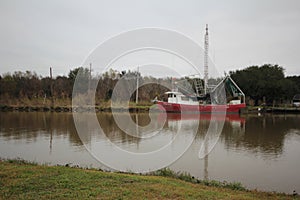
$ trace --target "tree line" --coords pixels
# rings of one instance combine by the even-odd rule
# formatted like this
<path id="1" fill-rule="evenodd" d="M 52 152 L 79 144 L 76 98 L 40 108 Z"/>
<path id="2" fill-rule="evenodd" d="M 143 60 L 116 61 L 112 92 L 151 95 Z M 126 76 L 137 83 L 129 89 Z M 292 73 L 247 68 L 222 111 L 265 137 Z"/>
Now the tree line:
<path id="1" fill-rule="evenodd" d="M 40 76 L 35 73 L 30 71 L 22 72 L 18 71 L 13 73 L 5 73 L 0 76 L 0 95 L 1 99 L 0 104 L 5 104 L 10 99 L 27 99 L 31 100 L 36 99 L 47 99 L 51 98 L 55 100 L 67 99 L 71 100 L 72 96 L 73 86 L 77 75 L 80 70 L 89 78 L 85 82 L 98 80 L 96 91 L 96 104 L 100 104 L 101 102 L 110 100 L 113 90 L 120 78 L 126 75 L 126 77 L 134 81 L 139 77 L 139 83 L 148 82 L 152 82 L 152 84 L 147 84 L 139 88 L 138 99 L 140 101 L 149 102 L 156 97 L 162 98 L 162 94 L 169 90 L 162 85 L 169 85 L 171 88 L 175 81 L 170 77 L 167 78 L 143 77 L 137 72 L 131 71 L 125 71 L 119 72 L 112 69 L 100 75 L 91 77 L 90 71 L 86 68 L 79 67 L 69 71 L 68 76 L 58 76 L 54 78 Z M 228 73 L 241 89 L 245 93 L 248 105 L 258 105 L 265 104 L 269 105 L 290 103 L 294 96 L 300 93 L 300 76 L 285 76 L 283 67 L 276 65 L 265 64 L 261 66 L 251 66 L 241 70 L 231 71 Z M 135 92 L 130 99 L 135 102 Z M 219 77 L 216 81 L 222 80 Z M 191 83 L 191 79 L 186 79 Z"/>
<path id="2" fill-rule="evenodd" d="M 290 104 L 292 99 L 295 95 L 300 93 L 300 76 L 285 76 L 284 72 L 284 68 L 278 65 L 265 64 L 261 66 L 251 66 L 241 70 L 231 71 L 229 74 L 231 77 L 243 91 L 246 96 L 248 104 L 257 105 L 263 105 L 261 104 L 271 105 Z"/>
<path id="3" fill-rule="evenodd" d="M 80 67 L 70 70 L 67 76 L 58 76 L 54 78 L 40 76 L 33 72 L 29 71 L 23 72 L 19 71 L 12 73 L 5 73 L 0 76 L 0 95 L 1 99 L 0 104 L 6 104 L 10 99 L 19 100 L 26 99 L 31 100 L 42 99 L 66 100 L 70 100 L 72 97 L 73 87 L 77 75 L 80 71 L 87 78 L 85 84 L 89 82 L 97 82 L 96 95 L 96 103 L 100 104 L 101 102 L 110 100 L 115 86 L 119 79 L 125 75 L 135 81 L 138 76 L 140 80 L 140 84 L 147 80 L 155 84 L 145 85 L 139 88 L 138 101 L 150 102 L 154 97 L 164 93 L 169 89 L 160 85 L 162 82 L 171 83 L 171 78 L 165 78 L 143 77 L 137 72 L 125 71 L 119 72 L 112 69 L 100 75 L 91 77 L 89 69 Z M 135 94 L 132 94 L 131 100 L 135 101 Z"/>

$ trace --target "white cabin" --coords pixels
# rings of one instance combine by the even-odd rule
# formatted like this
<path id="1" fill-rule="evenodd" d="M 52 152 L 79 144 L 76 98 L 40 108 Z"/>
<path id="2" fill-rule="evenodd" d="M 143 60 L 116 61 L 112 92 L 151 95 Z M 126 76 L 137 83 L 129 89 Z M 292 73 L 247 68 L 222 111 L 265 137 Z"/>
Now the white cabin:
<path id="1" fill-rule="evenodd" d="M 165 93 L 168 97 L 168 101 L 166 102 L 171 103 L 183 104 L 190 105 L 199 105 L 199 103 L 196 96 L 188 96 L 183 94 L 179 92 L 172 92 L 170 91 Z"/>

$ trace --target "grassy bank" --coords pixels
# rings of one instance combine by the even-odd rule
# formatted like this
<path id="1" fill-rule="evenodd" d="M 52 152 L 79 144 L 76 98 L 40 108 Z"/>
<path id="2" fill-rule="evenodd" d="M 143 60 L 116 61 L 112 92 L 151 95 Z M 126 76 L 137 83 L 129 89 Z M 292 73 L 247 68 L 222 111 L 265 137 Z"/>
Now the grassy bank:
<path id="1" fill-rule="evenodd" d="M 270 106 L 247 106 L 246 109 L 243 110 L 243 113 L 263 113 L 286 114 L 300 114 L 300 109 L 299 107 L 287 106 L 278 106 L 274 107 Z"/>
<path id="2" fill-rule="evenodd" d="M 49 99 L 48 99 L 44 102 L 43 103 L 43 99 L 37 99 L 31 100 L 25 99 L 21 99 L 19 100 L 12 100 L 8 102 L 6 101 L 0 101 L 0 111 L 9 111 L 32 112 L 36 111 L 43 112 L 71 112 L 72 110 L 72 103 L 71 99 L 57 100 L 56 99 L 52 105 Z M 137 104 L 134 102 L 130 102 L 128 106 L 130 112 L 142 112 L 149 111 L 150 107 L 154 104 L 153 103 L 149 102 L 140 102 Z M 98 112 L 111 112 L 111 101 L 103 101 L 101 102 L 97 102 L 94 107 L 97 113 Z M 125 111 L 124 105 L 120 105 L 116 110 L 117 111 Z M 89 108 L 86 109 L 89 110 Z"/>
<path id="3" fill-rule="evenodd" d="M 94 170 L 89 170 L 59 166 L 46 166 L 33 164 L 22 161 L 15 160 L 13 161 L 0 161 L 0 199 L 295 199 L 296 197 L 280 194 L 251 191 L 247 191 L 240 187 L 234 188 L 227 188 L 219 185 L 213 186 L 207 186 L 204 182 L 197 183 L 193 183 L 175 178 L 158 176 L 156 175 L 171 176 L 175 174 L 168 171 L 163 171 L 158 174 L 145 176 L 120 173 L 113 173 Z"/>

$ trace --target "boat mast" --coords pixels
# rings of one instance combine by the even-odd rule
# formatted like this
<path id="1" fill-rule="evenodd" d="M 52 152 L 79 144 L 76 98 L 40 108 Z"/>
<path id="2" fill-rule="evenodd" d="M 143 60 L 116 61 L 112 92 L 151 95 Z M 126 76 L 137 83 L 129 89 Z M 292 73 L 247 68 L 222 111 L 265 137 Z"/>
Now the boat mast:
<path id="1" fill-rule="evenodd" d="M 207 94 L 208 93 L 207 88 L 208 90 L 208 49 L 209 45 L 208 30 L 208 24 L 206 24 L 206 31 L 204 41 L 204 94 Z"/>

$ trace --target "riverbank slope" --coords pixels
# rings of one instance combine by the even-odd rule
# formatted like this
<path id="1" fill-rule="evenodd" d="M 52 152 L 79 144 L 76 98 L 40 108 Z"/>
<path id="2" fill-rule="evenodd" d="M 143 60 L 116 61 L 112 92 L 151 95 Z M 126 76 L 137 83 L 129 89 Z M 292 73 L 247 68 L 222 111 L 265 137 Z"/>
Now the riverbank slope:
<path id="1" fill-rule="evenodd" d="M 0 199 L 241 199 L 293 199 L 297 198 L 290 195 L 262 192 L 255 191 L 237 190 L 221 187 L 207 186 L 201 183 L 192 183 L 169 177 L 142 175 L 136 175 L 120 173 L 103 172 L 98 170 L 73 168 L 62 166 L 49 166 L 33 164 L 22 161 L 0 161 Z"/>

